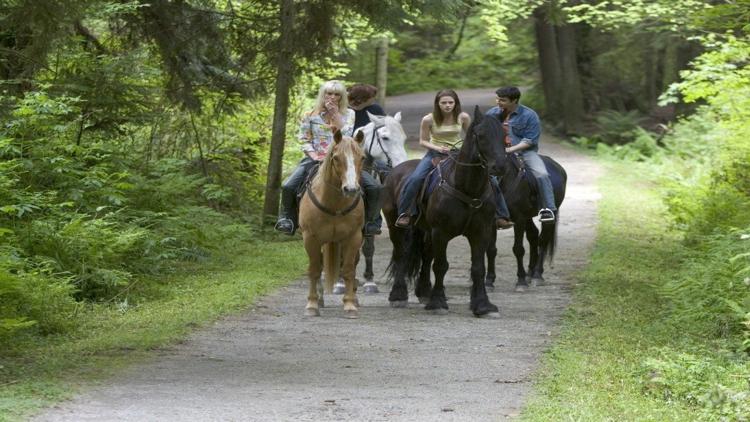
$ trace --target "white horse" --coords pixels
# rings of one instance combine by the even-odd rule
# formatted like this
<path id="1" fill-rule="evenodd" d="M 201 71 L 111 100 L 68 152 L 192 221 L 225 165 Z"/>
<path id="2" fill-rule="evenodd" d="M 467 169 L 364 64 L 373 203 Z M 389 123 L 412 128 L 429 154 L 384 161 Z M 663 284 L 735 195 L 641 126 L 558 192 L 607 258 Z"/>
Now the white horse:
<path id="1" fill-rule="evenodd" d="M 364 150 L 367 158 L 372 157 L 373 160 L 392 168 L 407 160 L 407 154 L 405 148 L 406 135 L 401 124 L 401 112 L 396 113 L 393 117 L 389 116 L 380 116 L 374 115 L 368 112 L 370 123 L 356 130 L 363 132 L 365 141 Z"/>
<path id="2" fill-rule="evenodd" d="M 397 112 L 394 116 L 378 116 L 367 112 L 371 122 L 355 131 L 364 133 L 364 150 L 366 159 L 365 164 L 369 168 L 362 171 L 371 171 L 376 178 L 382 183 L 386 175 L 394 167 L 408 159 L 405 144 L 407 136 L 401 124 L 401 112 Z M 372 236 L 366 236 L 363 241 L 362 252 L 365 258 L 364 282 L 363 289 L 365 294 L 378 293 L 378 289 L 373 280 L 372 260 L 374 253 L 374 240 Z M 339 280 L 334 287 L 334 293 L 343 294 L 345 287 L 343 281 Z"/>

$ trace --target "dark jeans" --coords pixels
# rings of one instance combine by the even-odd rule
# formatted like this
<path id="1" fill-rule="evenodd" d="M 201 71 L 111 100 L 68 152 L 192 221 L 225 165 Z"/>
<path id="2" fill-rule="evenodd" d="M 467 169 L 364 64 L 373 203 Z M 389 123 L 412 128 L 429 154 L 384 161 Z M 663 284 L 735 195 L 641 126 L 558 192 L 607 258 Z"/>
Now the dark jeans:
<path id="1" fill-rule="evenodd" d="M 417 215 L 416 197 L 423 182 L 426 177 L 433 168 L 432 159 L 437 156 L 442 156 L 446 155 L 430 149 L 421 160 L 415 169 L 408 178 L 401 193 L 398 204 L 398 216 L 407 212 L 411 216 Z"/>
<path id="2" fill-rule="evenodd" d="M 309 157 L 304 157 L 300 162 L 297 167 L 287 179 L 282 183 L 282 204 L 279 218 L 291 218 L 295 220 L 296 212 L 296 193 L 304 182 L 309 171 L 317 163 Z M 360 185 L 364 193 L 365 207 L 365 222 L 375 221 L 380 216 L 380 194 L 383 186 L 368 172 L 362 172 L 360 176 Z"/>

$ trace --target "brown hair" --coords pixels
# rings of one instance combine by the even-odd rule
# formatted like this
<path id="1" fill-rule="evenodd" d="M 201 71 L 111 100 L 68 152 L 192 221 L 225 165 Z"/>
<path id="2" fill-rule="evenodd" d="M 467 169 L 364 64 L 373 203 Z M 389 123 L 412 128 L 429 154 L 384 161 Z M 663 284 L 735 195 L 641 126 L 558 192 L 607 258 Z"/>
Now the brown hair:
<path id="1" fill-rule="evenodd" d="M 460 101 L 457 94 L 454 90 L 450 89 L 443 89 L 438 92 L 435 97 L 433 110 L 432 114 L 433 116 L 433 120 L 437 126 L 441 126 L 443 122 L 443 115 L 439 105 L 440 98 L 447 96 L 452 97 L 455 102 L 455 106 L 452 112 L 455 123 L 459 123 L 458 117 L 461 113 L 461 108 Z"/>
<path id="2" fill-rule="evenodd" d="M 358 106 L 363 103 L 375 97 L 378 91 L 376 87 L 372 85 L 368 84 L 361 83 L 357 83 L 347 88 L 348 98 L 349 103 L 354 106 Z"/>

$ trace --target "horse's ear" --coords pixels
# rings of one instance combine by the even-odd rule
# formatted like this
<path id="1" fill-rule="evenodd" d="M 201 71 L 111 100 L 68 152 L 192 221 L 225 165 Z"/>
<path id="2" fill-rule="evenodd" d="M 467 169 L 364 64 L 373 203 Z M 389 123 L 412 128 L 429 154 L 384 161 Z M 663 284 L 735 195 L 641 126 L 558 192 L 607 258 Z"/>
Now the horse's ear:
<path id="1" fill-rule="evenodd" d="M 334 132 L 334 136 L 333 137 L 336 144 L 338 144 L 342 139 L 342 134 L 340 130 L 336 129 Z"/>
<path id="2" fill-rule="evenodd" d="M 476 105 L 474 111 L 474 122 L 477 123 L 481 122 L 482 118 L 483 120 L 483 115 L 478 105 Z"/>
<path id="3" fill-rule="evenodd" d="M 399 122 L 401 121 L 401 111 L 398 112 L 393 116 L 396 121 Z"/>
<path id="4" fill-rule="evenodd" d="M 354 139 L 358 144 L 362 145 L 364 141 L 364 134 L 361 130 L 357 130 Z"/>
<path id="5" fill-rule="evenodd" d="M 382 116 L 374 115 L 368 111 L 366 112 L 371 122 L 375 123 L 377 125 L 382 125 L 384 122 L 384 116 Z"/>

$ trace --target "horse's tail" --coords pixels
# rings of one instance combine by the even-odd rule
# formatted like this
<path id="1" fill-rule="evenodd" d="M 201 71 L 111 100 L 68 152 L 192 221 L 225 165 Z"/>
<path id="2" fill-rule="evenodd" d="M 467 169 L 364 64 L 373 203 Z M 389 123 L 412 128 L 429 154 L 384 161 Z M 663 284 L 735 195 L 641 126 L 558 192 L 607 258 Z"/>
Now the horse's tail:
<path id="1" fill-rule="evenodd" d="M 554 256 L 556 248 L 557 238 L 557 231 L 560 215 L 559 209 L 554 213 L 556 214 L 554 222 L 547 224 L 542 224 L 541 238 L 540 242 L 544 249 L 543 251 L 544 255 L 548 260 L 549 264 L 552 265 L 554 260 Z"/>
<path id="2" fill-rule="evenodd" d="M 424 232 L 413 226 L 405 230 L 401 251 L 393 249 L 391 262 L 387 270 L 389 274 L 389 279 L 396 279 L 403 278 L 410 281 L 415 279 L 419 274 L 421 267 L 423 252 L 425 247 Z"/>
<path id="3" fill-rule="evenodd" d="M 323 245 L 323 267 L 325 275 L 325 292 L 331 294 L 335 283 L 340 277 L 341 257 L 341 244 L 338 242 L 330 242 Z"/>

